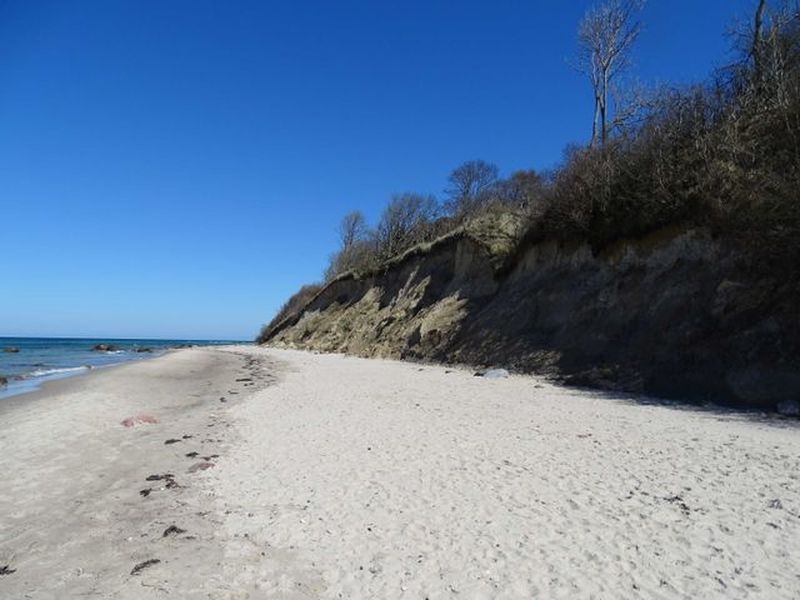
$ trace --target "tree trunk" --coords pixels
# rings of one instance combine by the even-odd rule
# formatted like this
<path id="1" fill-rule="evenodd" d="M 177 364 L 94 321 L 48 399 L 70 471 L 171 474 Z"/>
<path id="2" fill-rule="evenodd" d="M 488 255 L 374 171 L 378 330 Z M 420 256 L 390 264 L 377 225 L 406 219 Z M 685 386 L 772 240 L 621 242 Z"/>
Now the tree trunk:
<path id="1" fill-rule="evenodd" d="M 592 134 L 590 147 L 595 147 L 597 143 L 598 131 L 598 125 L 600 114 L 600 99 L 598 95 L 595 95 L 594 110 L 592 125 Z"/>
<path id="2" fill-rule="evenodd" d="M 762 35 L 764 14 L 767 6 L 767 0 L 760 0 L 755 15 L 753 39 L 751 49 L 751 55 L 753 59 L 756 81 L 760 81 L 763 61 L 762 52 Z"/>

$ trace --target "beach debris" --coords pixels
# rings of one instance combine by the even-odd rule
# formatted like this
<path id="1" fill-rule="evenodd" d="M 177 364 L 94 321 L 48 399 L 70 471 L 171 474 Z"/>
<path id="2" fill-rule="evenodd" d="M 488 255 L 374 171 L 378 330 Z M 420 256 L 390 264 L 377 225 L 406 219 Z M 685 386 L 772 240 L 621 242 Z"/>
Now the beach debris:
<path id="1" fill-rule="evenodd" d="M 477 372 L 476 371 L 475 376 L 482 377 L 489 379 L 495 379 L 508 378 L 510 374 L 506 369 L 498 368 L 495 368 Z"/>
<path id="2" fill-rule="evenodd" d="M 7 565 L 0 566 L 0 576 L 8 575 L 12 574 L 17 571 L 14 569 L 10 568 L 10 565 L 6 564 Z"/>
<path id="3" fill-rule="evenodd" d="M 772 509 L 779 509 L 777 510 L 783 509 L 783 505 L 781 501 L 781 500 L 776 498 L 770 501 L 768 506 Z"/>
<path id="4" fill-rule="evenodd" d="M 206 470 L 215 466 L 212 462 L 204 461 L 203 462 L 199 462 L 192 465 L 187 469 L 187 473 L 197 473 L 195 472 Z"/>
<path id="5" fill-rule="evenodd" d="M 252 378 L 246 377 L 244 378 L 238 378 L 234 381 L 239 382 L 252 382 Z"/>
<path id="6" fill-rule="evenodd" d="M 147 414 L 140 414 L 123 419 L 121 423 L 124 427 L 129 428 L 142 424 L 156 424 L 160 422 L 155 416 Z"/>
<path id="7" fill-rule="evenodd" d="M 142 497 L 146 497 L 149 496 L 152 491 L 152 488 L 147 488 L 140 490 L 139 493 Z"/>
<path id="8" fill-rule="evenodd" d="M 182 438 L 183 440 L 190 439 L 194 436 L 192 435 L 186 434 L 182 436 Z"/>
<path id="9" fill-rule="evenodd" d="M 187 531 L 174 525 L 172 525 L 167 528 L 163 531 L 162 537 L 167 537 L 171 535 L 178 535 L 186 532 Z"/>
<path id="10" fill-rule="evenodd" d="M 149 475 L 146 479 L 146 481 L 152 481 L 169 480 L 174 478 L 174 474 L 168 473 L 163 474 L 157 474 Z"/>
<path id="11" fill-rule="evenodd" d="M 227 399 L 225 397 L 221 397 L 220 396 L 219 401 L 223 403 L 227 402 Z"/>
<path id="12" fill-rule="evenodd" d="M 171 438 L 169 439 L 167 439 L 164 443 L 165 445 L 169 445 L 183 441 L 181 439 Z"/>
<path id="13" fill-rule="evenodd" d="M 185 456 L 189 458 L 193 458 L 197 457 L 199 453 L 196 451 L 191 451 L 193 452 L 186 453 Z"/>
<path id="14" fill-rule="evenodd" d="M 792 400 L 789 400 L 778 403 L 777 408 L 778 413 L 784 416 L 800 416 L 800 402 Z"/>
<path id="15" fill-rule="evenodd" d="M 160 563 L 162 561 L 159 559 L 149 559 L 135 565 L 130 574 L 133 576 L 137 575 L 143 570 L 150 567 Z"/>

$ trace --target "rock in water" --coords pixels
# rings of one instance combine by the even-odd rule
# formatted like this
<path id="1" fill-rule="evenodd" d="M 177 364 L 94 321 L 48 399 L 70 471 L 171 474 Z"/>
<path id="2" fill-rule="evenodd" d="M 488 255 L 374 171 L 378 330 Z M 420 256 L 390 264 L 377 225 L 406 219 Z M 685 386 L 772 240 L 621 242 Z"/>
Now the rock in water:
<path id="1" fill-rule="evenodd" d="M 0 387 L 3 387 L 7 385 L 8 381 L 6 377 L 2 376 L 0 376 Z"/>
<path id="2" fill-rule="evenodd" d="M 778 413 L 785 416 L 800 416 L 800 402 L 792 400 L 789 400 L 778 403 L 777 408 Z"/>
<path id="3" fill-rule="evenodd" d="M 491 379 L 500 379 L 509 377 L 509 373 L 506 369 L 498 368 L 490 369 L 481 373 L 477 373 L 476 375 L 486 378 Z"/>
<path id="4" fill-rule="evenodd" d="M 116 346 L 109 344 L 101 343 L 96 345 L 92 349 L 92 351 L 99 352 L 111 352 L 119 350 Z"/>
<path id="5" fill-rule="evenodd" d="M 3 352 L 8 353 L 18 353 L 19 351 L 19 349 L 15 347 L 7 347 L 3 349 Z"/>

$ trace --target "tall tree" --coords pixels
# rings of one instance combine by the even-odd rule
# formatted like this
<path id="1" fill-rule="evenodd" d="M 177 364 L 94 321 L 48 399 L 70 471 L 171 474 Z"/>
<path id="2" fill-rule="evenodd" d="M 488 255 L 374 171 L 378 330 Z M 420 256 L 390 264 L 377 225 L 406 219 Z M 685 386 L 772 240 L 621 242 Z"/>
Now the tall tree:
<path id="1" fill-rule="evenodd" d="M 644 0 L 607 0 L 606 2 L 590 9 L 581 21 L 578 32 L 579 46 L 578 69 L 590 79 L 594 95 L 594 112 L 592 126 L 592 145 L 605 144 L 608 138 L 610 120 L 609 115 L 609 101 L 612 89 L 618 77 L 630 64 L 630 56 L 631 50 L 641 30 L 641 25 L 636 19 L 637 14 L 644 4 Z"/>

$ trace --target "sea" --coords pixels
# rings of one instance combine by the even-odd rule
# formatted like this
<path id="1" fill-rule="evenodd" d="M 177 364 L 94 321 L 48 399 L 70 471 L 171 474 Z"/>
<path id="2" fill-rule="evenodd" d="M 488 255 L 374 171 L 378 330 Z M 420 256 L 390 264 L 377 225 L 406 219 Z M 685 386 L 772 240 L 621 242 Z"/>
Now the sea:
<path id="1" fill-rule="evenodd" d="M 45 381 L 77 375 L 93 369 L 106 367 L 125 362 L 150 359 L 159 356 L 171 348 L 199 345 L 221 345 L 241 342 L 214 340 L 192 340 L 84 338 L 30 338 L 0 337 L 0 376 L 7 378 L 6 386 L 0 385 L 0 399 L 35 390 Z M 110 351 L 94 351 L 94 346 L 104 344 L 111 347 Z"/>

